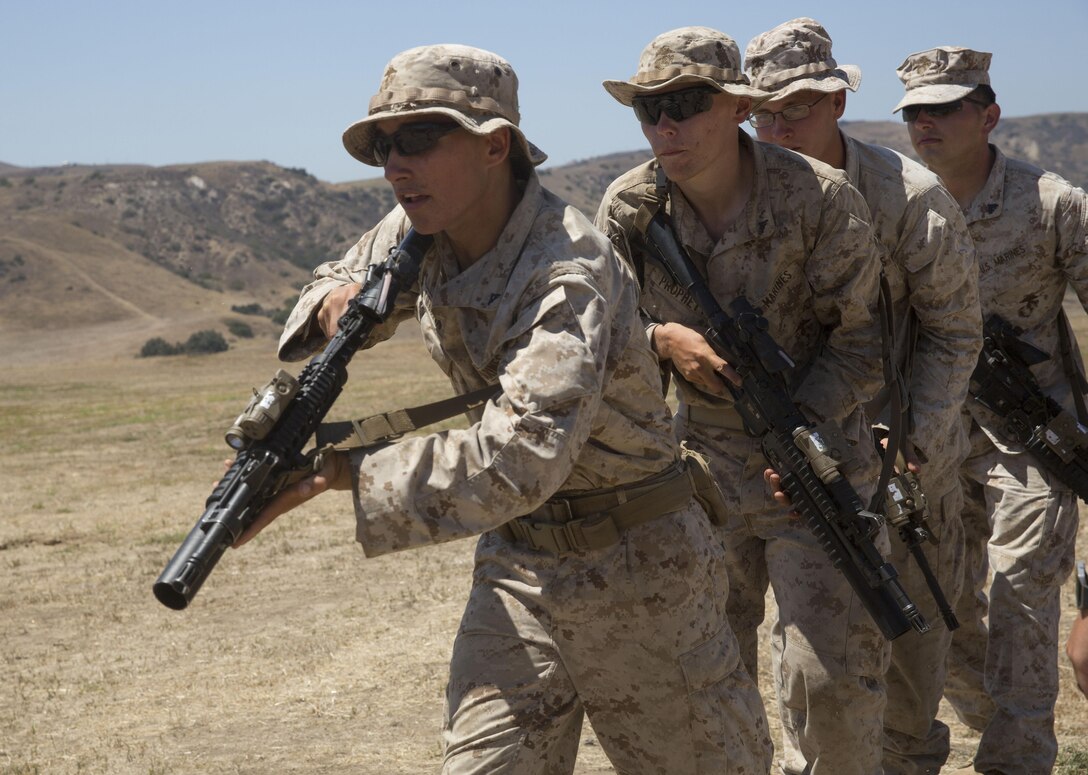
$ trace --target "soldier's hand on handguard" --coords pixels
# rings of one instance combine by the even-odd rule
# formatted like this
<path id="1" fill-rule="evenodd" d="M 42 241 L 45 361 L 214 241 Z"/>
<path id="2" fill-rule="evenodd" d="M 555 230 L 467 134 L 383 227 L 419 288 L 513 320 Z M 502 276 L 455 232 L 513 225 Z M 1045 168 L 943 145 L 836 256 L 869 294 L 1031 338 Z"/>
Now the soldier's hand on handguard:
<path id="1" fill-rule="evenodd" d="M 780 476 L 773 468 L 768 468 L 764 470 L 764 479 L 775 501 L 780 505 L 784 507 L 790 507 L 792 502 L 788 494 L 782 490 Z M 800 513 L 792 509 L 789 513 L 792 518 L 800 519 Z"/>
<path id="2" fill-rule="evenodd" d="M 716 353 L 700 331 L 678 323 L 663 323 L 653 328 L 653 347 L 661 359 L 671 361 L 676 371 L 687 381 L 704 392 L 723 397 L 729 397 L 726 380 L 738 386 L 742 383 L 740 375 L 723 359 Z"/>
<path id="3" fill-rule="evenodd" d="M 338 323 L 340 319 L 347 310 L 348 304 L 361 290 L 361 283 L 352 283 L 337 287 L 325 296 L 317 312 L 317 321 L 326 338 L 331 340 L 338 331 Z"/>
<path id="4" fill-rule="evenodd" d="M 237 549 L 248 542 L 279 516 L 295 508 L 329 489 L 338 490 L 350 490 L 352 486 L 348 454 L 329 450 L 325 457 L 321 469 L 316 473 L 290 485 L 275 495 L 261 511 L 253 522 L 246 528 L 233 545 Z M 229 469 L 231 461 L 225 461 Z"/>

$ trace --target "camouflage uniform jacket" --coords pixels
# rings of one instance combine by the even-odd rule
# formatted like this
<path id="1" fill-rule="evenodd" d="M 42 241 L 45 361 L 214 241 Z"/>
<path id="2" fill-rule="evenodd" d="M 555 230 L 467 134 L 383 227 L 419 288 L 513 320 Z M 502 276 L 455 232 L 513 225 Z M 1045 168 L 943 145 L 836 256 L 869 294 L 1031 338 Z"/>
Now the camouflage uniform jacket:
<path id="1" fill-rule="evenodd" d="M 968 452 L 967 435 L 961 417 L 969 380 L 981 346 L 981 316 L 978 294 L 978 276 L 973 245 L 959 207 L 934 173 L 890 149 L 863 143 L 844 135 L 846 174 L 870 205 L 873 231 L 883 250 L 884 272 L 891 290 L 894 331 L 893 361 L 904 370 L 909 356 L 908 323 L 913 314 L 917 328 L 909 385 L 912 426 L 911 441 L 921 451 L 929 472 L 954 472 Z"/>
<path id="2" fill-rule="evenodd" d="M 669 183 L 669 208 L 674 231 L 723 307 L 741 294 L 769 320 L 769 333 L 797 364 L 790 376 L 793 398 L 812 420 L 843 421 L 876 393 L 882 380 L 879 324 L 876 315 L 880 264 L 865 202 L 840 171 L 792 152 L 753 140 L 740 131 L 742 150 L 754 160 L 753 186 L 745 211 L 715 245 L 676 185 Z M 654 161 L 623 174 L 607 189 L 595 221 L 637 264 L 644 264 L 643 308 L 653 320 L 706 328 L 706 319 L 684 290 L 675 287 L 661 268 L 639 256 L 634 219 L 643 197 L 654 187 Z M 677 375 L 677 392 L 681 402 L 694 406 L 730 408 L 733 400 L 706 394 Z"/>
<path id="3" fill-rule="evenodd" d="M 641 332 L 637 285 L 632 273 L 582 214 L 542 188 L 534 173 L 495 247 L 463 272 L 441 235 L 425 259 L 417 286 L 398 298 L 396 311 L 368 343 L 389 337 L 399 322 L 417 315 L 429 353 L 448 376 L 456 392 L 463 393 L 498 382 L 504 391 L 477 414 L 471 427 L 410 438 L 366 456 L 352 454 L 358 539 L 369 556 L 481 533 L 535 509 L 554 494 L 594 490 L 634 482 L 664 470 L 679 457 L 662 394 L 657 361 Z M 399 206 L 359 240 L 342 260 L 317 267 L 315 281 L 305 288 L 281 338 L 280 353 L 286 360 L 304 357 L 323 343 L 311 333 L 313 314 L 326 294 L 336 285 L 361 279 L 369 262 L 383 260 L 411 225 Z"/>
<path id="4" fill-rule="evenodd" d="M 1063 365 L 1059 347 L 1058 316 L 1068 286 L 1072 287 L 1083 306 L 1088 304 L 1088 195 L 1062 178 L 1027 163 L 1007 157 L 993 145 L 995 160 L 986 184 L 964 213 L 975 246 L 979 269 L 979 288 L 983 319 L 994 313 L 1023 330 L 1022 338 L 1052 356 L 1032 369 L 1043 390 L 1070 411 L 1074 411 L 1071 386 Z M 1020 450 L 1019 444 L 1009 448 L 1002 440 L 1000 419 L 972 400 L 968 405 L 975 420 L 999 446 L 1007 451 Z M 1074 346 L 1074 357 L 1080 365 L 1079 350 Z"/>

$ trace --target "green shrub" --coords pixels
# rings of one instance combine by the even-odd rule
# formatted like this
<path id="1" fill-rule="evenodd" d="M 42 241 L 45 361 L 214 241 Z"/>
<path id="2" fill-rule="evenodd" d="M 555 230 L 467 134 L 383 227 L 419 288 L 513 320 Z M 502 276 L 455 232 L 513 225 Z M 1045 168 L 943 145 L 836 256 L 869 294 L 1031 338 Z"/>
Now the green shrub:
<path id="1" fill-rule="evenodd" d="M 231 305 L 231 311 L 239 314 L 250 315 L 261 315 L 265 314 L 263 309 L 259 303 L 252 303 L 244 305 Z"/>
<path id="2" fill-rule="evenodd" d="M 225 322 L 228 329 L 231 334 L 240 338 L 251 338 L 254 336 L 252 328 L 246 322 L 230 319 Z"/>
<path id="3" fill-rule="evenodd" d="M 212 330 L 202 330 L 191 335 L 184 345 L 183 349 L 185 353 L 192 354 L 197 354 L 212 353 L 226 351 L 229 347 L 225 339 L 219 332 Z"/>
<path id="4" fill-rule="evenodd" d="M 145 342 L 140 352 L 140 357 L 168 356 L 182 353 L 182 348 L 180 344 L 172 345 L 160 337 L 155 337 Z"/>

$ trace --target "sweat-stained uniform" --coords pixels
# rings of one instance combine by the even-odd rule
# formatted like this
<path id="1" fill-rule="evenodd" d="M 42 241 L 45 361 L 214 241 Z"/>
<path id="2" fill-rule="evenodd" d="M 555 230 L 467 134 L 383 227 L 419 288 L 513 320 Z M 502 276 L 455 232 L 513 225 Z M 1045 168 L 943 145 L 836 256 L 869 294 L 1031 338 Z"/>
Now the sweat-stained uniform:
<path id="1" fill-rule="evenodd" d="M 968 440 L 961 413 L 981 343 L 981 321 L 975 253 L 959 206 L 932 172 L 890 149 L 862 143 L 844 134 L 844 171 L 869 204 L 874 232 L 883 249 L 884 271 L 891 293 L 894 334 L 893 359 L 908 381 L 911 428 L 909 437 L 923 462 L 920 478 L 929 503 L 929 524 L 941 543 L 922 548 L 948 602 L 954 602 L 961 593 L 963 574 L 962 494 L 957 472 L 967 454 Z M 924 775 L 938 772 L 950 753 L 949 728 L 936 718 L 944 684 L 946 658 L 952 635 L 945 625 L 918 565 L 898 536 L 892 536 L 889 559 L 897 569 L 905 590 L 932 626 L 924 635 L 911 629 L 893 642 L 891 663 L 887 675 L 888 704 L 884 714 L 884 775 Z M 881 420 L 874 406 L 871 419 Z"/>
<path id="2" fill-rule="evenodd" d="M 971 399 L 970 453 L 962 469 L 965 501 L 963 516 L 967 547 L 965 588 L 956 612 L 962 626 L 953 637 L 946 694 L 965 723 L 983 732 L 974 766 L 981 772 L 993 768 L 1009 775 L 1050 772 L 1058 752 L 1053 727 L 1059 677 L 1057 664 L 1060 591 L 1073 566 L 1078 517 L 1076 497 L 1017 443 L 1002 434 L 1002 420 Z M 978 259 L 980 300 L 984 319 L 995 313 L 1024 331 L 1022 338 L 1052 357 L 1031 369 L 1043 390 L 1070 412 L 1075 412 L 1071 383 L 1060 356 L 1059 313 L 1067 288 L 1073 288 L 1082 305 L 1088 305 L 1088 196 L 1058 176 L 1021 161 L 1007 158 L 993 145 L 995 160 L 986 184 L 964 212 Z M 987 571 L 994 573 L 987 604 Z M 1074 344 L 1072 353 L 1079 366 L 1080 356 Z"/>
<path id="3" fill-rule="evenodd" d="M 453 649 L 447 697 L 445 772 L 571 773 L 584 713 L 588 714 L 604 750 L 621 773 L 765 773 L 770 768 L 770 738 L 757 689 L 739 661 L 737 643 L 723 610 L 728 586 L 721 547 L 702 509 L 693 502 L 629 528 L 605 548 L 549 553 L 510 541 L 495 530 L 508 521 L 533 512 L 557 495 L 578 495 L 642 482 L 675 470 L 679 453 L 662 396 L 658 364 L 643 335 L 637 308 L 638 284 L 604 239 L 581 214 L 544 190 L 534 172 L 495 247 L 463 272 L 440 234 L 423 264 L 418 285 L 400 297 L 395 314 L 370 340 L 381 341 L 414 312 L 428 349 L 459 394 L 498 382 L 503 392 L 475 415 L 472 427 L 410 438 L 368 455 L 352 454 L 357 536 L 368 557 L 479 534 L 472 589 Z M 399 207 L 362 238 L 343 260 L 317 268 L 317 280 L 305 289 L 281 339 L 281 356 L 303 358 L 321 342 L 311 317 L 325 295 L 338 285 L 360 279 L 367 263 L 383 259 L 409 226 Z"/>
<path id="4" fill-rule="evenodd" d="M 811 420 L 839 422 L 852 445 L 845 472 L 866 502 L 872 496 L 879 467 L 862 403 L 872 398 L 881 384 L 880 331 L 875 315 L 880 264 L 864 201 L 841 172 L 792 152 L 757 142 L 738 130 L 742 151 L 754 164 L 753 186 L 745 211 L 715 245 L 678 188 L 669 183 L 668 202 L 674 230 L 723 307 L 741 294 L 764 312 L 771 334 L 797 364 L 789 375 L 793 398 Z M 819 762 L 813 772 L 870 774 L 879 770 L 888 643 L 808 529 L 775 503 L 761 476 L 767 465 L 757 440 L 746 435 L 731 400 L 703 393 L 677 375 L 676 387 L 680 405 L 675 424 L 677 436 L 708 456 L 728 506 L 728 523 L 720 530 L 728 551 L 730 593 L 727 609 L 750 673 L 756 670 L 757 628 L 764 617 L 764 598 L 769 580 L 781 613 L 771 641 L 782 653 L 778 687 L 780 713 L 785 729 L 784 764 L 788 772 L 801 772 L 807 762 Z M 596 221 L 645 273 L 642 306 L 651 320 L 682 323 L 703 330 L 708 323 L 695 305 L 653 262 L 640 254 L 633 220 L 644 196 L 655 187 L 653 161 L 623 174 L 606 190 Z M 887 535 L 879 533 L 877 546 L 887 552 Z"/>

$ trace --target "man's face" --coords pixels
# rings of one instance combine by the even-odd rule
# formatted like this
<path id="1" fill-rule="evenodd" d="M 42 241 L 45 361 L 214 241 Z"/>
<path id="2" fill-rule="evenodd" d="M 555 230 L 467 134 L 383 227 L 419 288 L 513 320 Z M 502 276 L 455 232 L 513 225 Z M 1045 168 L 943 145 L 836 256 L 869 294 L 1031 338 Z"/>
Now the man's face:
<path id="1" fill-rule="evenodd" d="M 411 221 L 414 228 L 422 234 L 433 234 L 444 231 L 454 236 L 471 227 L 474 212 L 484 192 L 488 162 L 488 138 L 475 135 L 459 127 L 443 132 L 432 129 L 435 122 L 444 119 L 431 117 L 407 117 L 380 121 L 375 130 L 385 139 L 384 176 L 392 186 L 397 200 Z"/>
<path id="2" fill-rule="evenodd" d="M 714 90 L 708 97 L 709 105 L 706 109 L 679 120 L 672 117 L 665 111 L 661 111 L 655 123 L 642 122 L 641 126 L 654 154 L 670 180 L 681 184 L 713 171 L 713 163 L 738 144 L 737 127 L 744 119 L 750 107 L 750 100 Z M 653 98 L 666 98 L 688 90 L 682 87 L 673 91 L 653 95 Z"/>
<path id="3" fill-rule="evenodd" d="M 988 142 L 989 133 L 996 124 L 998 109 L 996 105 L 986 106 L 966 99 L 930 106 L 907 106 L 903 115 L 913 147 L 925 164 L 935 170 L 946 168 L 965 158 L 972 158 L 980 147 L 985 148 Z M 933 113 L 928 112 L 931 106 Z"/>
<path id="4" fill-rule="evenodd" d="M 831 93 L 806 90 L 760 104 L 750 118 L 759 140 L 789 149 L 833 164 L 832 150 L 842 147 L 837 122 L 845 110 L 845 92 L 841 91 Z"/>

